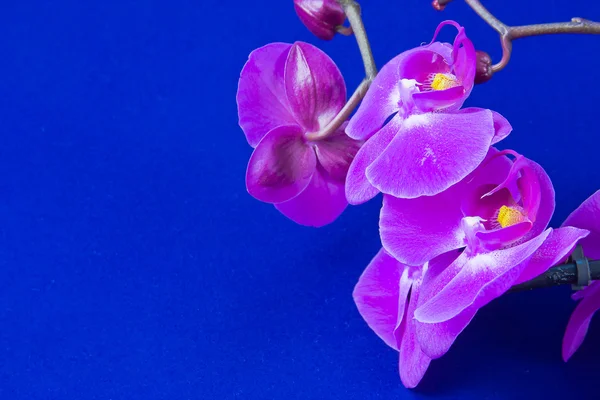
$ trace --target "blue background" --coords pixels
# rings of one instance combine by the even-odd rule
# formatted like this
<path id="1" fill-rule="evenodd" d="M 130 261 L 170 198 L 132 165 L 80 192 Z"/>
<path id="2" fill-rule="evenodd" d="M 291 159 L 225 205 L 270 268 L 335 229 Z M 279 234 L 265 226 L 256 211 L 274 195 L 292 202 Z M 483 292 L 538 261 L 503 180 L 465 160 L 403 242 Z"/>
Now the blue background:
<path id="1" fill-rule="evenodd" d="M 351 91 L 362 79 L 363 70 L 353 37 L 323 43 L 312 37 L 296 18 L 291 1 L 40 1 L 17 2 L 3 2 L 0 27 L 0 399 L 147 399 L 454 399 L 596 398 L 600 376 L 600 325 L 594 320 L 587 341 L 567 365 L 559 358 L 563 331 L 573 306 L 567 287 L 505 296 L 483 309 L 445 357 L 434 362 L 417 391 L 403 389 L 397 374 L 397 355 L 370 331 L 356 310 L 350 294 L 361 272 L 379 248 L 377 221 L 381 198 L 359 207 L 350 207 L 334 224 L 318 230 L 294 225 L 271 206 L 254 200 L 245 192 L 244 173 L 251 150 L 237 124 L 235 97 L 238 75 L 250 51 L 269 42 L 304 40 L 321 46 L 339 64 Z M 490 82 L 476 88 L 467 104 L 498 110 L 512 122 L 515 131 L 503 144 L 541 163 L 554 181 L 558 204 L 553 222 L 556 227 L 583 200 L 599 188 L 598 74 L 600 37 L 558 36 L 525 39 L 516 42 L 512 62 Z M 439 21 L 450 18 L 461 22 L 476 45 L 498 59 L 500 50 L 496 34 L 459 0 L 439 14 L 424 0 L 372 0 L 363 4 L 365 22 L 379 67 L 399 52 L 428 41 Z M 504 22 L 516 24 L 567 20 L 574 16 L 600 18 L 599 2 L 509 0 L 487 3 Z"/>

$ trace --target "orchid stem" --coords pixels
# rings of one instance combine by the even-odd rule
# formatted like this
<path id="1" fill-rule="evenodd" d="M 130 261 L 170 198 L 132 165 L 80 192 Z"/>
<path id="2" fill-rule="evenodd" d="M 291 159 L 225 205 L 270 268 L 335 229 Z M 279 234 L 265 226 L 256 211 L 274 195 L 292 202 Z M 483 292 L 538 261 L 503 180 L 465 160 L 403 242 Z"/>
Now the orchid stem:
<path id="1" fill-rule="evenodd" d="M 322 140 L 328 137 L 338 130 L 349 117 L 359 104 L 366 94 L 372 81 L 378 73 L 371 49 L 371 48 L 361 16 L 360 5 L 354 0 L 337 0 L 344 10 L 350 25 L 349 27 L 338 27 L 338 32 L 345 35 L 354 33 L 361 55 L 365 70 L 366 76 L 343 107 L 333 119 L 324 128 L 317 132 L 307 134 L 307 139 L 313 141 Z"/>
<path id="2" fill-rule="evenodd" d="M 359 4 L 354 0 L 337 0 L 344 10 L 349 22 L 351 28 L 354 33 L 362 58 L 365 70 L 366 78 L 371 80 L 377 75 L 377 70 L 371 49 L 371 48 L 361 16 L 361 9 Z"/>
<path id="3" fill-rule="evenodd" d="M 516 292 L 568 284 L 573 285 L 575 289 L 580 289 L 580 283 L 584 287 L 588 285 L 595 280 L 600 280 L 600 260 L 590 260 L 583 256 L 583 252 L 579 246 L 573 253 L 570 260 L 566 263 L 555 266 L 549 269 L 544 273 L 528 281 L 519 284 L 512 287 L 508 292 Z"/>
<path id="4" fill-rule="evenodd" d="M 499 62 L 491 66 L 492 74 L 501 70 L 508 64 L 512 51 L 512 42 L 517 39 L 526 37 L 553 34 L 600 34 L 600 23 L 580 18 L 572 18 L 570 22 L 551 23 L 517 26 L 510 26 L 503 23 L 484 7 L 479 0 L 464 0 L 486 23 L 499 33 L 502 47 L 502 57 Z M 453 0 L 435 0 L 433 4 L 436 9 L 441 10 Z"/>
<path id="5" fill-rule="evenodd" d="M 314 133 L 308 133 L 306 136 L 307 139 L 313 141 L 323 140 L 332 134 L 349 118 L 353 111 L 358 105 L 364 97 L 367 91 L 370 86 L 371 80 L 366 77 L 357 88 L 340 111 L 329 124 L 319 131 Z"/>

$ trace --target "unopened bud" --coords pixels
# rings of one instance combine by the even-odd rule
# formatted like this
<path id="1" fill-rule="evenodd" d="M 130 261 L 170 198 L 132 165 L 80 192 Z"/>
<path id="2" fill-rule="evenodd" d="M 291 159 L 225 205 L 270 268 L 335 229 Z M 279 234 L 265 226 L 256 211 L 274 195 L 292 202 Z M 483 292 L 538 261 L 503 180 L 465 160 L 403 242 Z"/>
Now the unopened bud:
<path id="1" fill-rule="evenodd" d="M 476 85 L 477 84 L 485 83 L 491 79 L 493 75 L 492 66 L 492 62 L 491 57 L 487 53 L 483 51 L 477 50 L 476 55 L 477 60 L 476 63 L 476 73 L 474 81 Z"/>
<path id="2" fill-rule="evenodd" d="M 433 0 L 432 3 L 433 8 L 438 11 L 443 11 L 445 8 L 445 4 L 440 4 L 439 0 Z"/>
<path id="3" fill-rule="evenodd" d="M 317 37 L 324 40 L 332 40 L 337 31 L 337 27 L 342 25 L 346 17 L 342 7 L 336 0 L 294 0 L 294 4 L 295 10 L 300 19 L 307 28 Z"/>

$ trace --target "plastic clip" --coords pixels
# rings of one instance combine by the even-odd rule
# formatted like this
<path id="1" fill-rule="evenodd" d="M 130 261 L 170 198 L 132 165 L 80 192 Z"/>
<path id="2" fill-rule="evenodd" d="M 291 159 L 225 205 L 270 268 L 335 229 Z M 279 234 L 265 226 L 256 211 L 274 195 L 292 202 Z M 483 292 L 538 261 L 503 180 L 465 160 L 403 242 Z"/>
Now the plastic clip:
<path id="1" fill-rule="evenodd" d="M 571 255 L 571 260 L 575 263 L 577 272 L 577 283 L 572 285 L 572 290 L 580 290 L 587 286 L 591 283 L 591 275 L 589 261 L 585 256 L 582 248 L 579 244 L 575 249 Z"/>

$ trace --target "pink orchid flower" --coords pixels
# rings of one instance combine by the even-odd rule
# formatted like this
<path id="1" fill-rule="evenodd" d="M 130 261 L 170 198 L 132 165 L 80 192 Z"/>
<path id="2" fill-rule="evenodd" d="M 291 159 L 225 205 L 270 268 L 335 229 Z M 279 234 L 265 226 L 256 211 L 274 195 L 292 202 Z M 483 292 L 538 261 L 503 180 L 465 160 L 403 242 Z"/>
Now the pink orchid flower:
<path id="1" fill-rule="evenodd" d="M 249 144 L 255 148 L 248 165 L 246 179 L 247 191 L 257 199 L 272 204 L 287 217 L 302 225 L 323 226 L 335 220 L 347 206 L 344 190 L 345 179 L 348 168 L 361 143 L 348 137 L 344 132 L 344 125 L 332 135 L 317 141 L 309 140 L 307 135 L 320 130 L 333 119 L 345 104 L 346 88 L 342 75 L 332 60 L 322 51 L 307 43 L 298 42 L 294 44 L 273 43 L 252 52 L 241 73 L 237 95 L 239 122 Z"/>
<path id="2" fill-rule="evenodd" d="M 427 282 L 439 271 L 443 270 L 458 256 L 459 252 L 450 252 L 440 256 L 423 266 L 413 267 L 399 262 L 382 248 L 364 271 L 354 289 L 353 298 L 360 313 L 371 329 L 389 346 L 399 352 L 399 373 L 402 383 L 409 388 L 416 387 L 424 375 L 432 359 L 429 355 L 424 352 L 420 342 L 417 337 L 414 315 L 415 310 L 420 303 L 420 298 L 423 294 L 427 295 Z M 452 322 L 444 324 L 437 324 L 438 332 L 432 332 L 436 337 L 431 340 L 444 340 L 444 330 L 452 329 Z"/>
<path id="3" fill-rule="evenodd" d="M 372 198 L 380 192 L 402 198 L 414 198 L 424 195 L 435 195 L 455 184 L 472 172 L 484 159 L 490 146 L 506 137 L 512 129 L 509 123 L 500 115 L 489 110 L 474 108 L 459 110 L 473 88 L 476 69 L 476 52 L 463 27 L 452 21 L 445 21 L 439 25 L 431 43 L 402 53 L 385 65 L 375 79 L 355 115 L 351 118 L 346 131 L 350 137 L 360 140 L 368 140 L 357 154 L 349 170 L 346 185 L 346 194 L 350 204 L 360 204 Z M 447 25 L 453 25 L 458 31 L 453 45 L 434 41 L 440 29 Z M 383 125 L 392 116 L 391 121 Z"/>
<path id="4" fill-rule="evenodd" d="M 588 231 L 572 227 L 546 229 L 554 210 L 554 191 L 549 177 L 539 165 L 512 151 L 499 152 L 492 147 L 485 161 L 463 180 L 440 194 L 412 199 L 399 199 L 385 194 L 380 223 L 383 249 L 367 268 L 355 290 L 355 301 L 365 320 L 386 343 L 400 351 L 400 376 L 405 385 L 412 387 L 419 382 L 431 360 L 442 356 L 473 318 L 477 310 L 504 293 L 522 277 L 538 275 L 568 255 L 578 241 L 588 235 Z M 399 310 L 389 310 L 395 300 Z"/>
<path id="5" fill-rule="evenodd" d="M 594 314 L 600 307 L 600 281 L 594 281 L 587 287 L 573 294 L 573 300 L 581 300 L 576 307 L 571 316 L 566 329 L 563 340 L 562 353 L 563 359 L 566 361 L 575 353 L 582 343 L 587 333 L 591 319 Z M 580 228 L 590 230 L 589 236 L 582 240 L 580 242 L 586 256 L 592 259 L 600 259 L 600 192 L 599 190 L 580 205 L 565 221 L 563 226 L 574 226 Z"/>
<path id="6" fill-rule="evenodd" d="M 536 276 L 544 272 L 573 249 L 576 242 L 587 235 L 587 231 L 575 228 L 546 229 L 555 208 L 554 189 L 548 176 L 538 164 L 510 150 L 501 152 L 492 148 L 488 158 L 477 170 L 458 184 L 435 196 L 412 199 L 399 199 L 386 195 L 381 213 L 380 228 L 383 246 L 398 260 L 409 265 L 421 265 L 443 253 L 458 249 L 464 249 L 460 256 L 433 282 L 435 294 L 416 310 L 414 318 L 423 323 L 437 323 L 446 321 L 469 309 L 473 313 L 480 307 L 502 294 L 521 278 L 528 275 Z M 547 247 L 535 262 L 529 262 L 534 253 L 545 243 Z M 512 161 L 508 155 L 516 157 Z"/>

